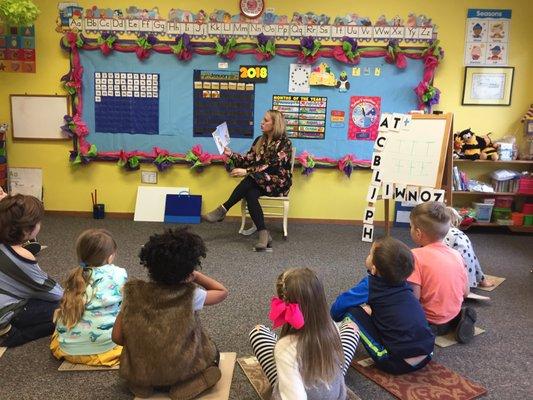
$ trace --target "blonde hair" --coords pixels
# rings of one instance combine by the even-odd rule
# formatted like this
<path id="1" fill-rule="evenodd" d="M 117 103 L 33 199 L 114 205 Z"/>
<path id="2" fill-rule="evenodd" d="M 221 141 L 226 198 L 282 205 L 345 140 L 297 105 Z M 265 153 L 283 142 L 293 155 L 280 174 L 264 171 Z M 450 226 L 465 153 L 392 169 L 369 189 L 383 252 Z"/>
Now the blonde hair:
<path id="1" fill-rule="evenodd" d="M 451 217 L 444 204 L 440 202 L 431 201 L 429 202 L 421 203 L 414 207 L 410 215 L 411 222 L 415 227 L 419 229 L 432 240 L 436 241 L 441 240 L 445 237 L 450 227 L 450 223 Z"/>
<path id="2" fill-rule="evenodd" d="M 69 329 L 76 325 L 82 317 L 85 310 L 85 305 L 88 300 L 86 297 L 86 289 L 90 282 L 92 274 L 92 268 L 96 268 L 106 264 L 110 256 L 116 253 L 117 245 L 110 232 L 104 229 L 89 229 L 81 233 L 76 242 L 76 249 L 78 260 L 80 266 L 75 268 L 70 271 L 68 276 L 63 283 L 64 293 L 59 306 L 54 315 L 54 321 L 61 321 L 66 328 Z"/>
<path id="3" fill-rule="evenodd" d="M 450 217 L 450 225 L 457 228 L 461 223 L 463 218 L 454 207 L 447 207 L 446 209 Z"/>
<path id="4" fill-rule="evenodd" d="M 330 316 L 322 283 L 310 268 L 299 268 L 297 269 L 290 269 L 279 275 L 276 285 L 278 297 L 288 303 L 297 303 L 302 311 L 305 323 L 303 327 L 298 330 L 286 323 L 282 328 L 280 338 L 293 333 L 298 336 L 297 357 L 299 368 L 305 385 L 309 387 L 321 383 L 329 384 L 334 380 L 341 368 L 344 358 L 339 334 Z"/>
<path id="5" fill-rule="evenodd" d="M 271 135 L 272 140 L 277 140 L 286 134 L 286 124 L 284 116 L 281 112 L 276 110 L 270 109 L 265 114 L 270 116 L 272 120 L 273 127 L 272 128 L 272 137 Z M 263 132 L 263 134 L 257 142 L 254 148 L 254 152 L 258 153 L 267 138 L 266 136 L 266 132 Z"/>

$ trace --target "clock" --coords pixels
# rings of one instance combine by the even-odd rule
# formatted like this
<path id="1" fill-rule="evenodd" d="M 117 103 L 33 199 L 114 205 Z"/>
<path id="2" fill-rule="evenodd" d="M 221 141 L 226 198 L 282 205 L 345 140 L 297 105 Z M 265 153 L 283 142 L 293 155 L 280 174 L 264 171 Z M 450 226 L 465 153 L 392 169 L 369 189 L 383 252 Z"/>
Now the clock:
<path id="1" fill-rule="evenodd" d="M 311 66 L 306 64 L 290 64 L 289 85 L 289 92 L 294 93 L 310 93 L 309 79 L 311 72 Z"/>
<path id="2" fill-rule="evenodd" d="M 265 6 L 264 0 L 239 0 L 240 9 L 242 14 L 246 17 L 251 18 L 257 18 L 263 13 Z"/>
<path id="3" fill-rule="evenodd" d="M 352 120 L 355 125 L 360 128 L 366 129 L 371 127 L 377 120 L 379 114 L 379 110 L 377 110 L 375 104 L 370 102 L 363 101 L 354 106 L 352 114 Z"/>

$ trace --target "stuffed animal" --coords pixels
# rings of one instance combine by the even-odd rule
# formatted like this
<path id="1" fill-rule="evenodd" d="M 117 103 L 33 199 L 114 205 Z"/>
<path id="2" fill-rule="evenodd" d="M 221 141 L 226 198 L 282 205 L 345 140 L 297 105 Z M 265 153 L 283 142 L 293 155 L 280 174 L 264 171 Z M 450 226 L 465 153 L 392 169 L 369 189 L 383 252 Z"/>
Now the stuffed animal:
<path id="1" fill-rule="evenodd" d="M 460 159 L 464 158 L 463 149 L 463 144 L 464 144 L 459 133 L 454 133 L 453 136 L 454 141 L 453 142 L 453 158 L 456 159 Z"/>
<path id="2" fill-rule="evenodd" d="M 464 130 L 459 133 L 459 137 L 463 142 L 462 150 L 463 154 L 463 158 L 473 160 L 481 159 L 482 160 L 490 159 L 494 161 L 499 159 L 499 157 L 496 149 L 489 137 L 485 138 L 475 135 L 469 127 L 468 129 Z"/>

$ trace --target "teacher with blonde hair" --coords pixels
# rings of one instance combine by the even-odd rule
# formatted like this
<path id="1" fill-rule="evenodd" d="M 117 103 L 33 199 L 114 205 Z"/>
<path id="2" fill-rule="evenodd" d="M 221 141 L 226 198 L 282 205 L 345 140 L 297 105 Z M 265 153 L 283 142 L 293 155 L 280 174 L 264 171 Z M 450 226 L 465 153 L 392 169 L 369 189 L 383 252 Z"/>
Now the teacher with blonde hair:
<path id="1" fill-rule="evenodd" d="M 234 168 L 230 172 L 231 177 L 245 177 L 236 187 L 228 200 L 209 213 L 202 216 L 204 220 L 211 223 L 222 221 L 229 209 L 242 199 L 246 199 L 249 213 L 258 231 L 259 239 L 254 247 L 255 251 L 264 251 L 271 248 L 272 239 L 265 225 L 264 216 L 259 200 L 259 196 L 270 196 L 275 197 L 287 195 L 292 183 L 291 161 L 292 157 L 292 145 L 286 134 L 286 124 L 282 113 L 276 110 L 267 110 L 261 122 L 262 135 L 254 141 L 249 151 L 243 156 L 226 147 L 224 153 L 233 162 Z"/>

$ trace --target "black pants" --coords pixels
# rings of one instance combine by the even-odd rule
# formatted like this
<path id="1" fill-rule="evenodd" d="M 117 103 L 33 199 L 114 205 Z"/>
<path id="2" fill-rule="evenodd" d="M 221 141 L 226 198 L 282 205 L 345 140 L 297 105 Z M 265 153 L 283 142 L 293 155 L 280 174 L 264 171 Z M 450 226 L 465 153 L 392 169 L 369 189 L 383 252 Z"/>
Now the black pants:
<path id="1" fill-rule="evenodd" d="M 246 199 L 248 209 L 250 216 L 258 230 L 264 230 L 265 229 L 264 215 L 259 200 L 259 196 L 266 195 L 252 177 L 247 176 L 238 184 L 228 199 L 223 205 L 227 211 L 238 202 L 244 198 Z"/>
<path id="2" fill-rule="evenodd" d="M 446 323 L 442 324 L 429 324 L 432 331 L 435 336 L 440 336 L 445 335 L 451 331 L 455 331 L 461 318 L 461 310 L 456 317 Z"/>
<path id="3" fill-rule="evenodd" d="M 51 335 L 55 329 L 55 325 L 52 321 L 54 312 L 59 306 L 59 302 L 52 302 L 36 299 L 29 299 L 23 309 L 18 312 L 10 322 L 12 326 L 9 332 L 3 338 L 1 345 L 4 347 L 15 347 L 26 343 L 33 340 Z"/>

